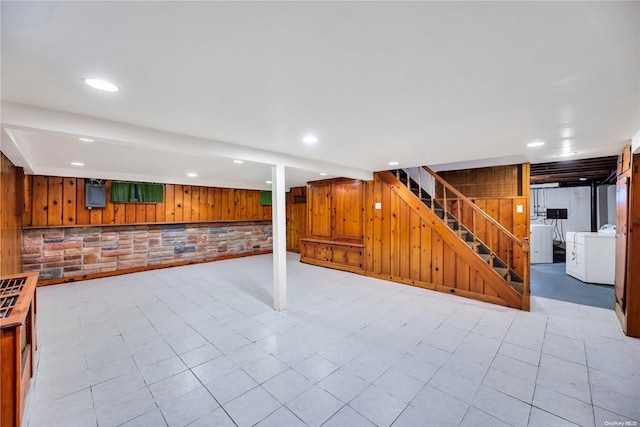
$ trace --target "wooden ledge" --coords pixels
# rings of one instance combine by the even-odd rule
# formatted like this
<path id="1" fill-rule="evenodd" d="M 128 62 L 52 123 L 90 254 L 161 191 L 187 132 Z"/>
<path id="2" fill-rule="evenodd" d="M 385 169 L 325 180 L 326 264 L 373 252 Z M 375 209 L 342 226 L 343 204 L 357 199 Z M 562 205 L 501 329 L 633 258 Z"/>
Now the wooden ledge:
<path id="1" fill-rule="evenodd" d="M 112 223 L 104 224 L 88 224 L 78 225 L 78 224 L 42 226 L 23 226 L 22 230 L 46 229 L 65 228 L 78 228 L 101 227 L 126 227 L 164 225 L 189 225 L 220 224 L 263 223 L 272 223 L 271 219 L 263 220 L 241 219 L 243 220 L 224 220 L 210 221 L 166 222 L 150 222 L 132 223 L 116 224 Z"/>
<path id="2" fill-rule="evenodd" d="M 302 242 L 307 242 L 325 244 L 348 246 L 350 246 L 364 248 L 364 243 L 358 243 L 342 241 L 330 240 L 315 239 L 309 238 L 303 238 L 299 240 Z"/>

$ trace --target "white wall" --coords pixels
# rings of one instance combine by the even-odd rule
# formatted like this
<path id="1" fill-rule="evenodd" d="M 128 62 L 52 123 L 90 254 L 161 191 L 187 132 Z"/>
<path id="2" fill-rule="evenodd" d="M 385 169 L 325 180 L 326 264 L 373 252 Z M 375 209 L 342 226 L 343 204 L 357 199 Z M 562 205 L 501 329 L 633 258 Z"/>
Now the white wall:
<path id="1" fill-rule="evenodd" d="M 591 189 L 587 186 L 582 187 L 531 189 L 531 223 L 540 223 L 556 225 L 556 221 L 546 219 L 546 208 L 566 208 L 568 212 L 568 220 L 557 220 L 557 227 L 555 227 L 555 240 L 564 240 L 567 231 L 591 231 Z M 615 186 L 609 186 L 606 192 L 600 192 L 600 196 L 604 193 L 606 197 L 599 197 L 599 203 L 606 204 L 606 209 L 600 210 L 598 227 L 606 223 L 615 223 Z M 613 187 L 613 194 L 610 198 L 610 187 Z"/>
<path id="2" fill-rule="evenodd" d="M 611 185 L 607 187 L 607 193 L 608 201 L 607 205 L 608 211 L 608 224 L 616 224 L 616 185 Z"/>

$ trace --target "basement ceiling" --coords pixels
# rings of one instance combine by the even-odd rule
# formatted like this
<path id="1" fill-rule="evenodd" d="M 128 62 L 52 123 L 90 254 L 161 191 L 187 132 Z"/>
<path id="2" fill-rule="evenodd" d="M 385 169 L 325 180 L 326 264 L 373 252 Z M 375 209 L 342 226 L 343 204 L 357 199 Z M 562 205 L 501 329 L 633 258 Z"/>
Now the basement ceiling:
<path id="1" fill-rule="evenodd" d="M 152 176 L 179 183 L 263 188 L 264 173 L 247 173 L 228 164 L 235 159 L 267 165 L 280 163 L 303 172 L 286 183 L 293 186 L 325 174 L 363 178 L 397 160 L 401 166 L 463 164 L 482 159 L 487 166 L 506 158 L 519 162 L 556 162 L 564 152 L 577 159 L 616 155 L 640 127 L 640 2 L 24 2 L 2 1 L 1 50 L 2 127 L 14 133 L 12 138 L 2 140 L 34 174 L 49 171 L 76 176 L 125 173 L 143 180 Z M 102 77 L 120 86 L 118 93 L 102 93 L 83 85 L 83 77 Z M 80 137 L 92 137 L 97 143 L 74 152 L 66 148 Z M 308 132 L 317 135 L 318 143 L 310 145 L 301 141 Z M 198 157 L 199 177 L 185 177 Z M 71 158 L 86 163 L 82 171 L 70 166 Z M 527 143 L 543 140 L 544 147 L 529 149 Z"/>
<path id="2" fill-rule="evenodd" d="M 563 186 L 572 186 L 589 185 L 593 182 L 598 183 L 606 183 L 610 184 L 615 183 L 615 173 L 617 166 L 617 156 L 607 156 L 603 157 L 569 161 L 532 164 L 530 168 L 530 184 L 560 183 Z"/>

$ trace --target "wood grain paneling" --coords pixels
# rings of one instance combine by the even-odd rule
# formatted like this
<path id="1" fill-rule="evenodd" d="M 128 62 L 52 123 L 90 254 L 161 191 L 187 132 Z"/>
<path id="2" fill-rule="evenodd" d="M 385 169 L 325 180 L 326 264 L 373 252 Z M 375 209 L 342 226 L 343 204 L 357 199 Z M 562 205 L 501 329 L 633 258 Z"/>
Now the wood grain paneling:
<path id="1" fill-rule="evenodd" d="M 259 191 L 181 185 L 165 184 L 164 202 L 156 204 L 112 203 L 110 196 L 110 181 L 107 181 L 107 203 L 105 208 L 85 209 L 85 179 L 41 176 L 26 176 L 26 208 L 22 218 L 24 227 L 32 227 L 125 224 L 187 222 L 202 222 L 236 220 L 271 220 L 271 207 L 259 205 Z"/>
<path id="2" fill-rule="evenodd" d="M 640 266 L 638 262 L 640 251 L 640 154 L 630 154 L 629 146 L 626 146 L 619 158 L 619 163 L 616 196 L 617 223 L 615 281 L 615 310 L 621 322 L 623 331 L 630 336 L 640 338 Z"/>
<path id="3" fill-rule="evenodd" d="M 306 202 L 300 202 L 295 199 L 306 198 L 307 191 L 306 187 L 295 187 L 290 190 L 288 197 L 289 199 L 286 207 L 287 213 L 287 228 L 286 232 L 287 246 L 287 251 L 300 252 L 300 239 L 306 237 L 307 223 L 307 207 Z M 259 215 L 259 211 L 257 211 L 255 215 Z"/>
<path id="4" fill-rule="evenodd" d="M 365 206 L 366 222 L 372 222 L 365 229 L 373 234 L 365 237 L 365 241 L 371 241 L 371 245 L 365 245 L 366 258 L 372 258 L 366 265 L 365 274 L 398 282 L 456 294 L 494 303 L 516 307 L 521 307 L 520 297 L 504 283 L 501 287 L 500 280 L 486 264 L 468 249 L 465 244 L 456 237 L 454 232 L 440 221 L 415 198 L 415 205 L 408 202 L 413 197 L 405 187 L 399 186 L 395 188 L 380 178 L 382 174 L 376 174 L 373 182 L 372 197 L 366 199 L 370 205 Z M 501 199 L 484 200 L 495 216 L 500 216 L 500 211 L 509 224 L 513 225 L 525 220 L 513 216 L 510 203 L 501 203 Z M 375 209 L 375 202 L 381 203 L 381 209 Z M 523 212 L 529 212 L 524 205 Z"/>
<path id="5" fill-rule="evenodd" d="M 522 181 L 523 176 L 521 164 L 512 165 L 449 171 L 442 171 L 437 173 L 467 197 L 485 197 L 494 198 L 523 196 Z M 529 179 L 527 173 L 527 185 Z"/>
<path id="6" fill-rule="evenodd" d="M 332 182 L 331 199 L 332 211 L 334 215 L 332 219 L 333 224 L 333 238 L 340 240 L 349 240 L 362 241 L 363 237 L 363 216 L 364 186 L 362 181 L 354 180 L 341 180 Z"/>
<path id="7" fill-rule="evenodd" d="M 308 210 L 308 229 L 307 236 L 315 238 L 330 238 L 332 234 L 331 195 L 332 182 L 311 183 L 308 188 L 307 202 Z"/>
<path id="8" fill-rule="evenodd" d="M 0 263 L 0 274 L 4 275 L 20 273 L 21 267 L 21 216 L 24 210 L 24 206 L 19 206 L 18 199 L 23 200 L 23 197 L 18 197 L 16 191 L 25 187 L 18 184 L 17 179 L 24 179 L 21 170 L 12 164 L 10 160 L 0 153 Z M 30 200 L 27 196 L 26 200 Z"/>
<path id="9" fill-rule="evenodd" d="M 365 263 L 370 263 L 364 253 L 365 243 L 364 230 L 365 226 L 364 215 L 364 206 L 366 185 L 363 181 L 341 178 L 329 180 L 310 182 L 307 189 L 307 236 L 300 241 L 301 249 L 301 261 L 353 272 L 364 272 Z M 367 245 L 371 246 L 370 240 Z"/>

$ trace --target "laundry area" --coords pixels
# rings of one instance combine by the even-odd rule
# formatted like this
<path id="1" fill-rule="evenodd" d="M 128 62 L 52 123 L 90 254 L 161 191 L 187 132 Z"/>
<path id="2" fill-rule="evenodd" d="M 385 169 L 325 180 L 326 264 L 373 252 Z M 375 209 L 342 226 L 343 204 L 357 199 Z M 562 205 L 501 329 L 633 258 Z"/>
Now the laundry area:
<path id="1" fill-rule="evenodd" d="M 533 183 L 534 165 L 532 169 L 530 245 L 531 277 L 531 295 L 609 309 L 614 309 L 615 260 L 616 248 L 616 186 L 612 184 L 610 178 L 588 180 L 578 177 L 574 182 L 556 183 Z"/>

